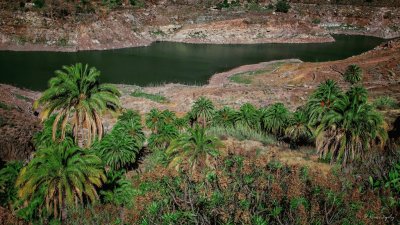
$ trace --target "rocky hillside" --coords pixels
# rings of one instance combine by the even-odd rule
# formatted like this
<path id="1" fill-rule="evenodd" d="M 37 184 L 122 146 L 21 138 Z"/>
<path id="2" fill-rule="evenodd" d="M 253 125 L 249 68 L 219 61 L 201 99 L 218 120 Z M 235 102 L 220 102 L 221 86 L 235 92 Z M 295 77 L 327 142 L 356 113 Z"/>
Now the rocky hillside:
<path id="1" fill-rule="evenodd" d="M 374 4 L 339 5 L 318 1 L 314 4 L 310 1 L 291 1 L 291 8 L 288 13 L 275 12 L 274 5 L 275 1 L 261 1 L 257 4 L 240 2 L 240 4 L 226 8 L 217 9 L 215 4 L 219 1 L 210 1 L 206 4 L 195 1 L 148 1 L 140 5 L 132 6 L 125 0 L 121 6 L 111 7 L 103 4 L 99 1 L 91 1 L 85 5 L 81 3 L 69 3 L 59 0 L 60 4 L 46 5 L 41 8 L 34 7 L 32 3 L 14 4 L 9 3 L 0 5 L 0 49 L 17 50 L 45 50 L 72 51 L 98 49 L 105 49 L 144 46 L 156 41 L 171 41 L 195 43 L 265 43 L 269 42 L 284 43 L 327 42 L 334 41 L 330 34 L 356 34 L 371 35 L 384 38 L 400 37 L 400 9 L 392 4 L 375 6 Z"/>

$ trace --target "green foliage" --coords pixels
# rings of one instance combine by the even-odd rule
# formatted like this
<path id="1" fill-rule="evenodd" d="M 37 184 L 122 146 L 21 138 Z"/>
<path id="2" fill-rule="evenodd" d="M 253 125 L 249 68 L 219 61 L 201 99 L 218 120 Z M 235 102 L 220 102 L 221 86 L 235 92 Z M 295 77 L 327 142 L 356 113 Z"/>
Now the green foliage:
<path id="1" fill-rule="evenodd" d="M 174 165 L 180 164 L 184 160 L 188 160 L 189 163 L 193 171 L 197 166 L 207 165 L 208 167 L 212 166 L 211 158 L 215 157 L 219 154 L 217 148 L 221 145 L 219 140 L 217 138 L 207 135 L 205 128 L 196 125 L 196 127 L 192 129 L 189 129 L 188 133 L 183 133 L 178 139 L 171 143 L 171 144 L 166 151 L 166 153 L 171 159 L 171 164 Z"/>
<path id="2" fill-rule="evenodd" d="M 345 81 L 353 85 L 361 81 L 362 79 L 362 70 L 358 65 L 352 64 L 347 67 L 345 73 L 344 72 L 344 77 Z"/>
<path id="3" fill-rule="evenodd" d="M 122 5 L 122 0 L 102 0 L 102 2 L 103 4 L 108 6 L 110 9 L 111 7 L 111 9 Z"/>
<path id="4" fill-rule="evenodd" d="M 8 105 L 0 101 L 0 109 L 9 110 L 13 108 Z"/>
<path id="5" fill-rule="evenodd" d="M 34 106 L 42 105 L 43 109 L 40 115 L 43 121 L 48 118 L 54 111 L 59 111 L 53 125 L 53 140 L 56 140 L 57 128 L 61 122 L 61 140 L 65 138 L 66 127 L 71 119 L 71 126 L 74 127 L 74 132 L 75 143 L 78 143 L 79 131 L 83 132 L 84 127 L 88 128 L 85 133 L 86 146 L 90 146 L 97 137 L 101 139 L 103 132 L 101 116 L 104 111 L 109 110 L 114 111 L 120 108 L 120 104 L 119 99 L 120 93 L 114 85 L 106 84 L 100 84 L 98 80 L 100 73 L 95 67 L 89 68 L 88 65 L 82 66 L 81 62 L 70 66 L 63 66 L 63 71 L 59 70 L 55 71 L 56 77 L 49 80 L 49 87 L 35 103 Z"/>
<path id="6" fill-rule="evenodd" d="M 22 162 L 18 161 L 9 161 L 5 166 L 5 167 L 0 170 L 0 206 L 4 207 L 8 207 L 14 203 L 17 199 L 17 190 L 15 186 L 15 183 L 19 173 L 23 165 Z"/>
<path id="7" fill-rule="evenodd" d="M 276 166 L 271 166 L 261 158 L 253 159 L 236 155 L 229 155 L 225 157 L 218 157 L 217 162 L 218 171 L 210 171 L 201 167 L 194 173 L 179 172 L 173 175 L 171 174 L 149 175 L 157 178 L 142 182 L 137 187 L 138 197 L 152 196 L 145 205 L 146 210 L 141 210 L 139 224 L 167 224 L 177 220 L 182 224 L 313 224 L 322 224 L 328 215 L 331 222 L 339 224 L 346 224 L 346 221 L 354 221 L 360 214 L 364 223 L 372 222 L 366 217 L 366 211 L 372 212 L 377 216 L 382 216 L 381 212 L 372 208 L 371 203 L 380 199 L 375 195 L 371 195 L 368 200 L 362 199 L 354 201 L 351 196 L 357 188 L 351 185 L 347 185 L 346 180 L 335 176 L 329 178 L 318 176 L 314 173 L 307 172 L 307 178 L 303 179 L 304 175 L 303 168 L 288 166 L 276 161 Z M 325 208 L 331 210 L 327 215 Z"/>
<path id="8" fill-rule="evenodd" d="M 131 95 L 131 96 L 141 98 L 145 98 L 151 100 L 155 102 L 162 103 L 167 103 L 168 101 L 169 100 L 165 97 L 159 94 L 156 94 L 146 93 L 140 90 L 135 90 Z"/>
<path id="9" fill-rule="evenodd" d="M 190 113 L 196 121 L 204 127 L 208 126 L 207 125 L 212 119 L 214 115 L 215 111 L 214 105 L 213 105 L 212 101 L 204 97 L 201 97 L 195 101 L 193 105 Z"/>
<path id="10" fill-rule="evenodd" d="M 96 143 L 93 148 L 103 161 L 105 165 L 113 170 L 118 170 L 127 167 L 135 162 L 140 151 L 143 147 L 145 139 L 145 135 L 144 135 L 140 117 L 137 112 L 129 110 L 125 112 L 120 116 L 118 121 L 111 132 L 104 137 L 101 141 Z"/>
<path id="11" fill-rule="evenodd" d="M 305 144 L 310 142 L 313 137 L 312 129 L 308 124 L 307 117 L 303 110 L 296 110 L 298 111 L 294 112 L 290 119 L 287 127 L 285 130 L 285 136 L 290 139 L 290 140 L 292 147 L 296 147 L 300 144 Z"/>
<path id="12" fill-rule="evenodd" d="M 319 85 L 317 89 L 312 93 L 307 102 L 306 107 L 306 112 L 308 116 L 309 125 L 313 127 L 317 126 L 321 122 L 322 118 L 331 108 L 335 101 L 343 96 L 343 92 L 342 91 L 335 81 L 331 80 L 327 80 Z"/>
<path id="13" fill-rule="evenodd" d="M 212 123 L 213 126 L 217 126 L 230 127 L 234 126 L 237 120 L 237 112 L 231 108 L 226 106 L 221 109 L 216 111 L 213 118 Z"/>
<path id="14" fill-rule="evenodd" d="M 150 136 L 148 140 L 148 145 L 152 150 L 159 149 L 165 149 L 170 145 L 171 141 L 178 137 L 179 133 L 177 128 L 173 125 L 169 124 L 166 124 L 159 128 L 157 133 L 152 133 Z"/>
<path id="15" fill-rule="evenodd" d="M 133 198 L 135 191 L 132 186 L 131 182 L 127 180 L 123 174 L 123 171 L 118 171 L 116 172 L 112 171 L 107 174 L 107 182 L 105 182 L 101 191 L 100 190 L 101 199 L 106 203 L 112 203 L 116 205 L 121 206 L 131 207 L 133 203 Z"/>
<path id="16" fill-rule="evenodd" d="M 389 173 L 386 181 L 385 186 L 390 188 L 396 192 L 394 193 L 400 194 L 400 162 L 396 163 L 398 164 L 395 164 Z"/>
<path id="17" fill-rule="evenodd" d="M 278 1 L 275 6 L 276 10 L 274 11 L 278 12 L 287 13 L 291 7 L 289 3 L 285 0 L 278 0 Z"/>
<path id="18" fill-rule="evenodd" d="M 58 126 L 56 130 L 56 140 L 53 140 L 53 125 L 55 120 L 57 116 L 57 114 L 52 114 L 43 124 L 43 130 L 35 134 L 33 138 L 33 142 L 34 144 L 36 149 L 40 149 L 54 147 L 60 144 L 67 145 L 70 147 L 74 147 L 74 139 L 72 133 L 72 129 L 67 125 L 65 129 L 65 136 L 63 140 L 61 142 L 61 133 L 60 124 L 58 124 Z"/>
<path id="19" fill-rule="evenodd" d="M 31 160 L 27 166 L 22 169 L 17 180 L 16 185 L 18 189 L 18 195 L 25 204 L 23 210 L 20 214 L 26 217 L 32 216 L 34 210 L 45 210 L 56 218 L 60 217 L 62 212 L 69 206 L 85 202 L 95 202 L 98 197 L 96 188 L 100 187 L 106 179 L 101 166 L 101 160 L 95 155 L 76 147 L 67 147 L 60 145 L 57 147 L 42 149 L 36 152 L 36 156 Z"/>
<path id="20" fill-rule="evenodd" d="M 33 0 L 34 6 L 38 8 L 43 8 L 45 4 L 45 0 Z"/>
<path id="21" fill-rule="evenodd" d="M 267 135 L 259 131 L 240 124 L 238 124 L 238 125 L 226 127 L 222 126 L 213 126 L 206 130 L 209 135 L 215 136 L 221 139 L 223 139 L 227 137 L 232 137 L 240 141 L 249 140 L 251 140 L 258 141 L 265 145 L 272 144 L 276 143 L 276 139 L 273 136 Z"/>
<path id="22" fill-rule="evenodd" d="M 262 109 L 261 114 L 262 114 L 261 118 L 263 126 L 263 127 L 266 131 L 271 133 L 277 136 L 281 136 L 283 135 L 286 128 L 288 126 L 290 114 L 289 110 L 285 107 L 283 103 L 276 103 L 272 105 L 271 105 L 266 108 Z"/>
<path id="23" fill-rule="evenodd" d="M 380 110 L 393 109 L 397 108 L 398 106 L 398 102 L 393 98 L 389 96 L 383 96 L 379 97 L 373 101 L 372 105 L 376 108 Z"/>
<path id="24" fill-rule="evenodd" d="M 372 106 L 367 103 L 367 95 L 366 90 L 362 87 L 352 87 L 345 95 L 335 101 L 329 111 L 325 113 L 319 126 L 316 131 L 317 140 L 316 145 L 321 158 L 325 158 L 331 156 L 331 162 L 336 161 L 341 161 L 344 167 L 347 162 L 360 159 L 370 148 L 370 146 L 375 139 L 379 139 L 382 146 L 387 138 L 387 132 L 383 129 L 384 122 L 381 114 L 376 111 Z"/>
<path id="25" fill-rule="evenodd" d="M 237 120 L 236 124 L 239 125 L 246 126 L 252 129 L 257 130 L 261 130 L 261 125 L 260 121 L 261 117 L 261 114 L 258 109 L 251 104 L 249 103 L 244 103 L 240 108 L 237 114 Z"/>

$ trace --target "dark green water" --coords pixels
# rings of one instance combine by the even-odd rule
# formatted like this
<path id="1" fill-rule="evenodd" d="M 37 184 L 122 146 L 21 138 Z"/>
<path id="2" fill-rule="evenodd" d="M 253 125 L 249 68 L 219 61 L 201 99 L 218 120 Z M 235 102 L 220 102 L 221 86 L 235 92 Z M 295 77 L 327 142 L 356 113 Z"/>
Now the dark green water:
<path id="1" fill-rule="evenodd" d="M 48 79 L 53 76 L 54 70 L 59 69 L 63 65 L 68 65 L 77 62 L 88 63 L 102 71 L 101 82 L 135 84 L 143 86 L 151 84 L 174 82 L 189 84 L 205 84 L 212 75 L 241 65 L 273 60 L 295 58 L 311 62 L 343 59 L 369 50 L 380 44 L 383 40 L 376 37 L 335 35 L 336 42 L 330 43 L 298 44 L 266 44 L 244 45 L 219 45 L 197 44 L 169 43 L 165 42 L 152 44 L 151 46 L 116 50 L 96 51 L 88 51 L 73 53 L 49 52 L 22 52 L 0 51 L 0 82 L 35 90 L 42 90 L 46 88 Z"/>

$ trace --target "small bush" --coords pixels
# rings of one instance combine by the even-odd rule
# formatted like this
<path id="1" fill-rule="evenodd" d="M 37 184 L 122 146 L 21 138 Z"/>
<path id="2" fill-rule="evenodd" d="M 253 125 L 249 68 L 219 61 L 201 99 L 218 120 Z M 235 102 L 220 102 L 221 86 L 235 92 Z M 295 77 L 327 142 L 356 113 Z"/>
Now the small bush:
<path id="1" fill-rule="evenodd" d="M 380 97 L 379 97 L 373 101 L 373 106 L 378 109 L 381 110 L 389 109 L 393 109 L 398 107 L 398 105 L 397 101 L 393 98 L 389 96 L 382 96 Z"/>
<path id="2" fill-rule="evenodd" d="M 141 98 L 145 98 L 151 100 L 155 102 L 162 103 L 166 103 L 168 102 L 167 98 L 159 94 L 154 94 L 146 93 L 140 90 L 135 90 L 131 95 L 131 96 Z"/>
<path id="3" fill-rule="evenodd" d="M 35 7 L 38 8 L 43 8 L 45 4 L 45 0 L 34 0 L 33 2 Z"/>
<path id="4" fill-rule="evenodd" d="M 279 0 L 276 4 L 275 6 L 276 10 L 274 11 L 278 12 L 287 13 L 291 7 L 287 1 L 285 0 Z"/>
<path id="5" fill-rule="evenodd" d="M 361 81 L 362 79 L 362 70 L 358 65 L 354 64 L 353 65 L 349 65 L 346 69 L 346 70 L 343 76 L 344 76 L 344 80 L 352 85 L 353 85 Z"/>

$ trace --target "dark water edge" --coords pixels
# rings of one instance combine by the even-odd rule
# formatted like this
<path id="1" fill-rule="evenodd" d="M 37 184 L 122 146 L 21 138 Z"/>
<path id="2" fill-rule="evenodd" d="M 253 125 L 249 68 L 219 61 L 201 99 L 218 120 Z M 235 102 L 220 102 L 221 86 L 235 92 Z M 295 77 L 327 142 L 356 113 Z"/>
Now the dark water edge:
<path id="1" fill-rule="evenodd" d="M 240 45 L 194 44 L 163 42 L 158 42 L 146 47 L 141 47 L 113 50 L 72 52 L 28 52 L 0 51 L 0 82 L 34 90 L 45 90 L 48 80 L 54 75 L 54 71 L 65 65 L 69 65 L 78 62 L 87 63 L 98 68 L 102 73 L 101 82 L 132 84 L 143 86 L 165 83 L 205 84 L 213 74 L 225 71 L 243 65 L 282 59 L 296 58 L 308 62 L 318 62 L 344 59 L 370 50 L 382 43 L 384 39 L 369 36 L 347 35 L 334 35 L 336 42 L 328 43 L 288 44 L 262 44 Z"/>

